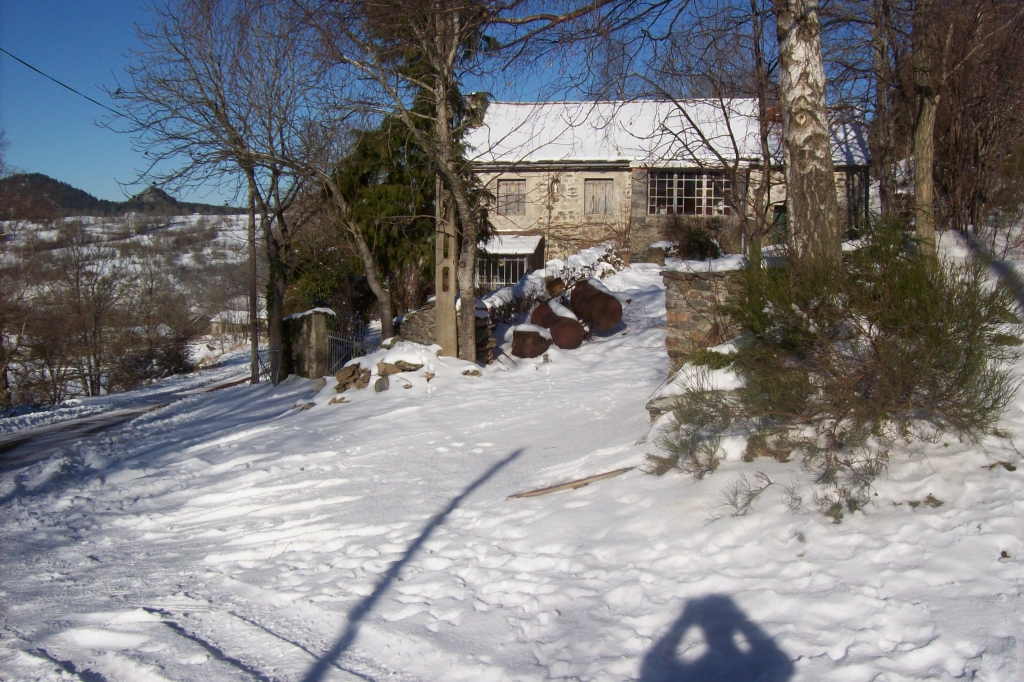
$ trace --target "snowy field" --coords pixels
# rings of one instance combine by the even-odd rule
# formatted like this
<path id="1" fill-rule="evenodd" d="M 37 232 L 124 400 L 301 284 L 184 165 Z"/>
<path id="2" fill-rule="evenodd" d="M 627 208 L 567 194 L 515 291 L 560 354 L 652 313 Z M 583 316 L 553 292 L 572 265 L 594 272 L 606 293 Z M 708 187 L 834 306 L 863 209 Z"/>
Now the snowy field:
<path id="1" fill-rule="evenodd" d="M 1 478 L 0 678 L 14 680 L 553 680 L 734 681 L 833 680 L 837 682 L 966 679 L 1013 682 L 1024 678 L 1024 520 L 1023 401 L 1013 404 L 1001 428 L 1005 435 L 974 446 L 955 440 L 892 449 L 890 473 L 878 481 L 875 504 L 837 525 L 813 509 L 812 492 L 799 463 L 729 461 L 702 482 L 672 472 L 658 479 L 638 469 L 584 488 L 525 499 L 505 500 L 510 494 L 629 466 L 643 467 L 650 424 L 644 405 L 666 377 L 663 289 L 655 266 L 637 266 L 604 281 L 629 295 L 627 330 L 543 359 L 492 364 L 478 377 L 462 375 L 468 364 L 440 359 L 415 373 L 392 376 L 388 392 L 351 391 L 337 404 L 333 378 L 319 394 L 308 379 L 192 395 Z M 741 474 L 761 471 L 773 481 L 749 515 L 733 518 L 721 504 L 722 491 Z M 798 482 L 805 506 L 793 514 L 784 503 L 783 486 Z"/>

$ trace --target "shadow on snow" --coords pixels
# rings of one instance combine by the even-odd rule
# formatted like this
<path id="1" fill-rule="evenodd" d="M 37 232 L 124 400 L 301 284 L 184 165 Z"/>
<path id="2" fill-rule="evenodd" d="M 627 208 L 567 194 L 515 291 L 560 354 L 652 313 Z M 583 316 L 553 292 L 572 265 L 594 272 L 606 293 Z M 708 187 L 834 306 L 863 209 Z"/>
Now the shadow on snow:
<path id="1" fill-rule="evenodd" d="M 302 678 L 303 682 L 319 682 L 333 665 L 337 659 L 349 649 L 358 634 L 358 628 L 403 569 L 414 557 L 431 535 L 463 501 L 498 472 L 521 455 L 523 450 L 519 449 L 497 462 L 470 484 L 443 509 L 436 514 L 428 521 L 419 534 L 409 545 L 401 558 L 390 565 L 388 569 L 380 578 L 372 592 L 351 609 L 347 615 L 347 626 L 330 650 L 324 653 Z"/>
<path id="2" fill-rule="evenodd" d="M 746 617 L 729 596 L 710 595 L 689 601 L 678 619 L 644 657 L 639 682 L 785 682 L 791 678 L 794 670 L 789 658 L 764 631 Z"/>

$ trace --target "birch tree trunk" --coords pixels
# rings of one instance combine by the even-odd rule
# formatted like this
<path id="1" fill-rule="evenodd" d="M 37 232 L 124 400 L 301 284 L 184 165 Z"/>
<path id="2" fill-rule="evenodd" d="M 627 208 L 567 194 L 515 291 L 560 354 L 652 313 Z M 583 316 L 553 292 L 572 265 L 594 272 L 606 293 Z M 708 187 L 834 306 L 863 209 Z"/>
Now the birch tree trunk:
<path id="1" fill-rule="evenodd" d="M 821 50 L 817 0 L 774 0 L 779 48 L 779 99 L 783 122 L 789 244 L 793 256 L 798 259 L 821 258 L 838 262 L 841 257 L 840 224 L 826 107 L 826 83 Z"/>
<path id="2" fill-rule="evenodd" d="M 451 193 L 447 191 L 441 178 L 437 176 L 435 182 L 435 203 L 436 219 L 435 242 L 435 283 L 436 299 L 435 303 L 436 325 L 435 342 L 442 347 L 441 355 L 453 357 L 458 356 L 458 340 L 455 301 L 459 286 L 456 280 L 458 269 L 455 218 L 455 204 Z"/>

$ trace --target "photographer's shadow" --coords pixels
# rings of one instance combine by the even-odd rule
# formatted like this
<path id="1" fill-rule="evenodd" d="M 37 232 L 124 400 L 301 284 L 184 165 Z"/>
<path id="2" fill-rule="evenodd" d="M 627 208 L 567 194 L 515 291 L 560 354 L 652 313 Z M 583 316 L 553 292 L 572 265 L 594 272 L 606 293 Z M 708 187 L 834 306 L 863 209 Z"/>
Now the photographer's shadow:
<path id="1" fill-rule="evenodd" d="M 729 596 L 712 595 L 689 601 L 680 617 L 646 655 L 642 664 L 640 682 L 785 682 L 793 676 L 793 666 L 788 657 L 765 632 L 747 618 Z"/>

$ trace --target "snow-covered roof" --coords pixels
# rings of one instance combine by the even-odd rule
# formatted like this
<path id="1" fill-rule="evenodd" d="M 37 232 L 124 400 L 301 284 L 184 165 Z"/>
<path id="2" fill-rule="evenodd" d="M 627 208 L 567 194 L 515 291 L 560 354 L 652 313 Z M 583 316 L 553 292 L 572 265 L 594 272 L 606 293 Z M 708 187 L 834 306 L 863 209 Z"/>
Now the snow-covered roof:
<path id="1" fill-rule="evenodd" d="M 547 163 L 569 162 L 621 163 L 636 167 L 656 165 L 683 167 L 719 163 L 716 153 L 727 159 L 755 162 L 760 159 L 758 107 L 755 99 L 695 99 L 676 102 L 647 100 L 631 102 L 613 101 L 524 103 L 494 102 L 488 106 L 482 126 L 470 132 L 466 140 L 470 159 L 478 164 Z M 840 165 L 862 165 L 868 158 L 866 141 L 858 126 L 839 125 L 833 133 L 834 162 Z"/>
<path id="2" fill-rule="evenodd" d="M 492 237 L 485 243 L 480 246 L 480 250 L 491 255 L 496 255 L 533 254 L 537 249 L 542 238 L 541 236 L 499 235 Z"/>
<path id="3" fill-rule="evenodd" d="M 291 314 L 283 318 L 282 321 L 289 321 L 297 319 L 317 313 L 322 314 L 328 314 L 336 317 L 337 316 L 336 312 L 329 308 L 323 307 L 316 307 L 314 308 L 300 312 Z"/>

